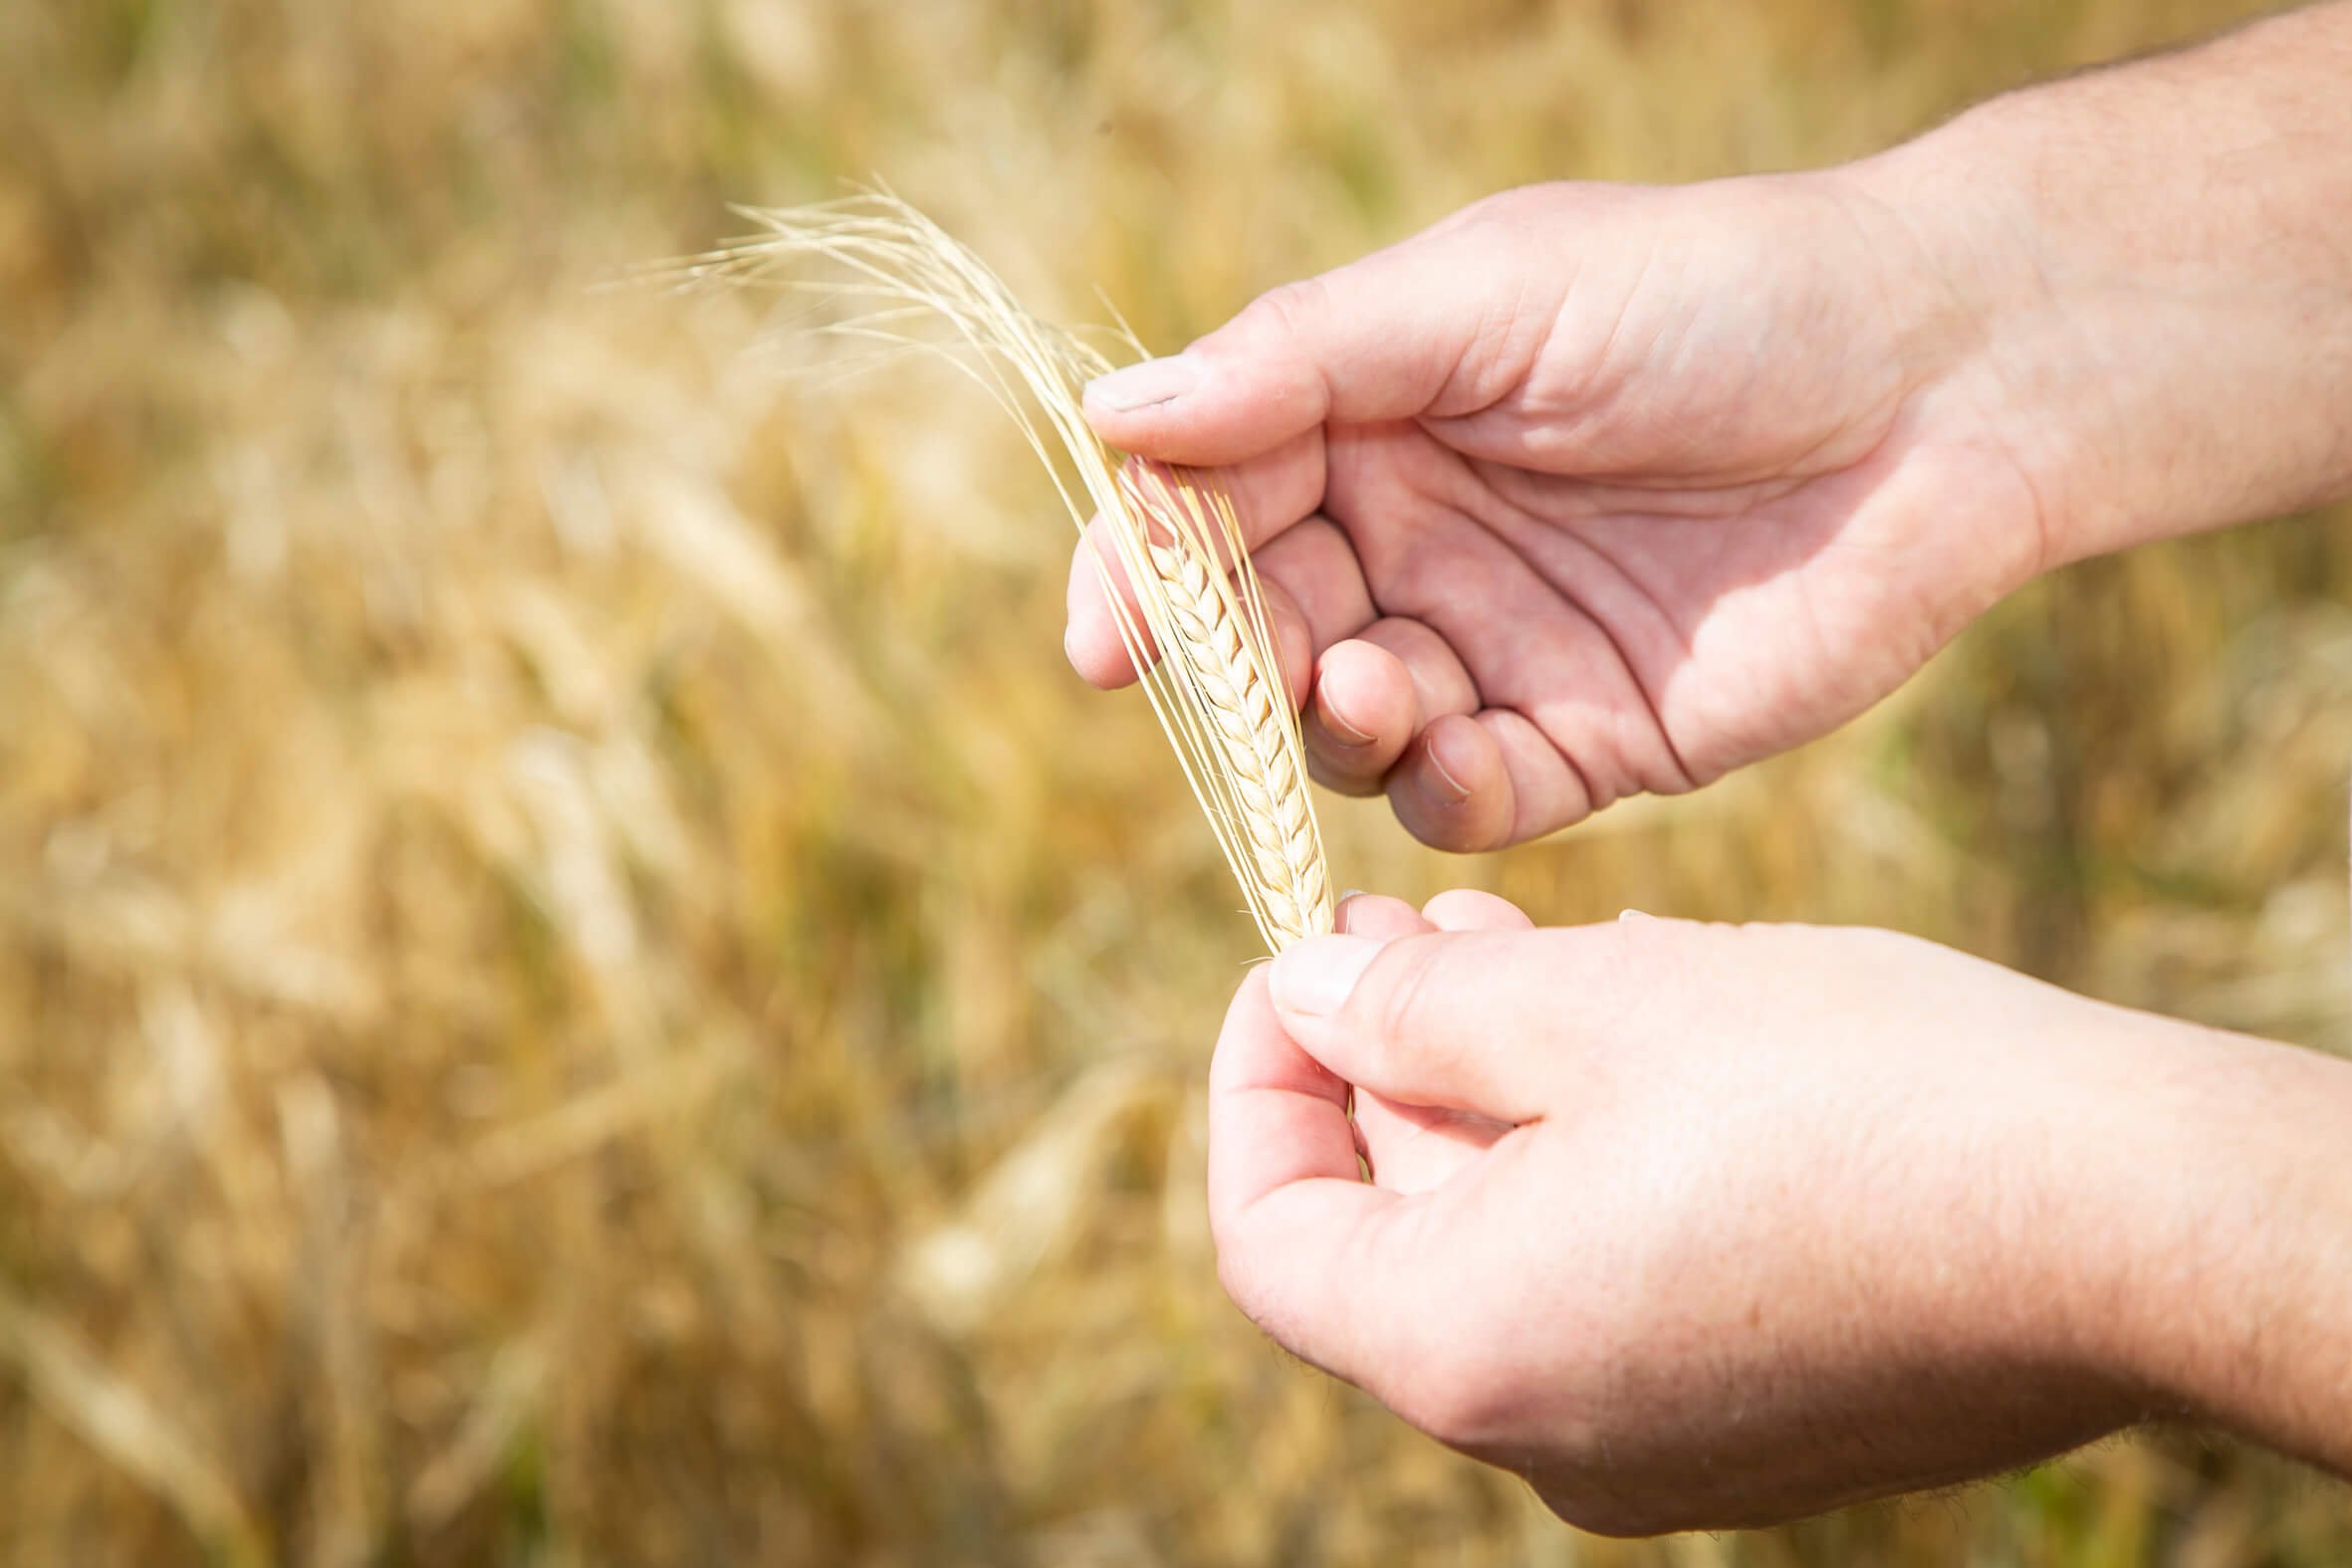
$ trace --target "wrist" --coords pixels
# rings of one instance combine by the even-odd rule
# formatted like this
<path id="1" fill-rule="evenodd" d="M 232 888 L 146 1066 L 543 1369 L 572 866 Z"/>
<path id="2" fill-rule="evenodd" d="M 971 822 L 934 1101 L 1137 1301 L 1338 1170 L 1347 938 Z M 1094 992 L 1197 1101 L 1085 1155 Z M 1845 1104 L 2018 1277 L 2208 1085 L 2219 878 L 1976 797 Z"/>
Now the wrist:
<path id="1" fill-rule="evenodd" d="M 2352 1182 L 2341 1154 L 2345 1129 L 2352 1126 L 2352 1065 L 2308 1050 L 2104 1008 L 2133 1039 L 2138 1093 L 2085 1144 L 2085 1267 L 2070 1297 L 2079 1348 L 2140 1398 L 2146 1418 L 2215 1426 L 2340 1469 L 2352 1467 Z"/>
<path id="2" fill-rule="evenodd" d="M 1915 141 L 1850 167 L 1853 184 L 1898 219 L 1952 290 L 1965 331 L 1941 391 L 1973 402 L 2037 501 L 2045 566 L 2139 543 L 2309 507 L 2352 492 L 2352 294 L 2344 268 L 2352 243 L 2352 105 L 2339 91 L 2352 59 L 2352 7 L 2331 7 L 2254 27 L 2195 50 L 1996 99 Z"/>

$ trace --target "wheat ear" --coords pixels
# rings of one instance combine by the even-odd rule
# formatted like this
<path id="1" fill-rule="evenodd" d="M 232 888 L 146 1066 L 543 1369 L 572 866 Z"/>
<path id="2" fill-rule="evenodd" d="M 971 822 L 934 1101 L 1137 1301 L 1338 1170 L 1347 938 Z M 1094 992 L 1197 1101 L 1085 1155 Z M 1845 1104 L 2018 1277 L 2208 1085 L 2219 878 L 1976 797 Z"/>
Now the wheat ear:
<path id="1" fill-rule="evenodd" d="M 1149 596 L 1162 601 L 1171 635 L 1158 643 L 1164 658 L 1181 664 L 1175 683 L 1198 695 L 1185 709 L 1209 721 L 1212 748 L 1234 766 L 1211 771 L 1211 783 L 1224 785 L 1225 798 L 1207 804 L 1213 819 L 1227 816 L 1239 829 L 1240 846 L 1257 874 L 1241 878 L 1256 895 L 1254 911 L 1274 950 L 1329 929 L 1330 913 L 1324 857 L 1303 771 L 1295 718 L 1280 676 L 1280 658 L 1260 593 L 1246 592 L 1221 568 L 1224 559 L 1245 558 L 1241 535 L 1228 497 L 1195 474 L 1154 463 L 1132 463 L 1118 477 L 1122 494 L 1145 523 L 1144 551 L 1153 578 Z"/>
<path id="2" fill-rule="evenodd" d="M 1271 951 L 1331 929 L 1332 909 L 1323 848 L 1306 784 L 1302 745 L 1266 603 L 1230 498 L 1210 474 L 1146 461 L 1119 462 L 1085 424 L 1080 405 L 1083 383 L 1111 367 L 1102 352 L 1031 315 L 979 257 L 886 190 L 796 209 L 743 209 L 765 232 L 663 272 L 687 282 L 774 283 L 868 307 L 824 322 L 825 331 L 903 348 L 943 351 L 1009 414 L 1047 470 L 1087 548 L 1150 701 Z M 1118 570 L 1085 531 L 1089 510 L 1099 516 Z M 910 330 L 924 317 L 946 324 L 945 338 L 914 336 Z M 807 277 L 812 264 L 830 264 L 832 277 Z M 1076 475 L 1074 490 L 1057 453 Z"/>

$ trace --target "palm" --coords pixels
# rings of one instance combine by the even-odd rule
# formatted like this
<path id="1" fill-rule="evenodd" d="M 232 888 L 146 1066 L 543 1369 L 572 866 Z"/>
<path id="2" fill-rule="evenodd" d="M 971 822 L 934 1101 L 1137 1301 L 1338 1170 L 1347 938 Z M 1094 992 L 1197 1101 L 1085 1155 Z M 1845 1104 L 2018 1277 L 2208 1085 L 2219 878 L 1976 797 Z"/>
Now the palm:
<path id="1" fill-rule="evenodd" d="M 1393 654 L 1413 684 L 1421 741 L 1474 795 L 1474 819 L 1458 821 L 1400 799 L 1412 826 L 1446 847 L 1476 848 L 1532 837 L 1632 793 L 1685 791 L 1741 765 L 1825 733 L 1899 684 L 1958 627 L 1981 595 L 1916 538 L 1922 510 L 1908 495 L 1944 463 L 1936 446 L 1883 445 L 1852 466 L 1736 485 L 1632 491 L 1464 457 L 1417 423 L 1334 431 L 1323 511 L 1353 550 L 1376 620 L 1351 635 Z M 1326 783 L 1349 788 L 1360 780 L 1328 765 L 1335 749 L 1318 729 L 1313 753 Z M 1295 599 L 1313 590 L 1284 579 L 1279 558 L 1273 575 Z"/>

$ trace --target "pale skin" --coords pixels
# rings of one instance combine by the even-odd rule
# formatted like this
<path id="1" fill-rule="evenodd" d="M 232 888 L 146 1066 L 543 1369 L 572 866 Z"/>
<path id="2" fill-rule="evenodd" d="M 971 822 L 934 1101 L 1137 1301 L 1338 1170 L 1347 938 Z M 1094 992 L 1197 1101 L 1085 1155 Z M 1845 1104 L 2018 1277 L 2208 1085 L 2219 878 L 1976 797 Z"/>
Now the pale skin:
<path id="1" fill-rule="evenodd" d="M 1385 791 L 1404 826 L 1442 848 L 1491 849 L 1561 827 L 1632 792 L 1684 790 L 1834 728 L 1878 700 L 2001 594 L 2065 560 L 2352 495 L 2352 3 L 2316 6 L 2183 53 L 1998 100 L 1901 148 L 1842 168 L 1661 190 L 1562 184 L 1506 193 L 1347 269 L 1273 293 L 1185 352 L 1095 383 L 1086 408 L 1106 440 L 1157 459 L 1225 467 L 1282 630 L 1317 778 L 1343 791 Z M 1526 1474 L 1563 1517 L 1618 1534 L 1764 1522 L 1998 1470 L 2151 1418 L 2224 1428 L 2352 1474 L 2352 1063 L 2100 1005 L 1894 933 L 1651 921 L 1545 932 L 1486 895 L 1454 893 L 1418 913 L 1390 899 L 1350 899 L 1337 936 L 1298 947 L 1243 984 L 1212 1067 L 1211 1214 L 1228 1291 L 1273 1336 L 1446 1442 Z M 1068 650 L 1097 685 L 1133 678 L 1089 568 L 1073 571 Z"/>

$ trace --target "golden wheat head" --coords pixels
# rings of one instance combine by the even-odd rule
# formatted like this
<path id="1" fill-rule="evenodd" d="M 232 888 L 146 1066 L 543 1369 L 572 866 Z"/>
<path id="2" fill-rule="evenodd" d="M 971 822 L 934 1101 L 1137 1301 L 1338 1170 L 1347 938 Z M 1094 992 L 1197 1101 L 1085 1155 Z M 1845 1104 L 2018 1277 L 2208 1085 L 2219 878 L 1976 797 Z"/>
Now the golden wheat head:
<path id="1" fill-rule="evenodd" d="M 1089 512 L 1099 516 L 1116 561 L 1105 560 L 1090 534 L 1089 551 L 1144 688 L 1270 948 L 1275 951 L 1331 928 L 1332 907 L 1322 845 L 1309 798 L 1300 737 L 1263 593 L 1229 498 L 1210 474 L 1151 462 L 1120 463 L 1084 422 L 1079 400 L 1085 382 L 1111 367 L 1103 353 L 1030 314 L 981 260 L 916 210 L 885 191 L 795 209 L 744 209 L 764 232 L 685 265 L 682 278 L 813 289 L 863 306 L 824 330 L 900 347 L 942 350 L 1009 414 L 1043 463 L 1073 523 L 1084 533 Z M 910 335 L 917 317 L 933 317 L 949 330 L 941 339 Z M 829 276 L 811 277 L 811 264 L 829 265 Z"/>

